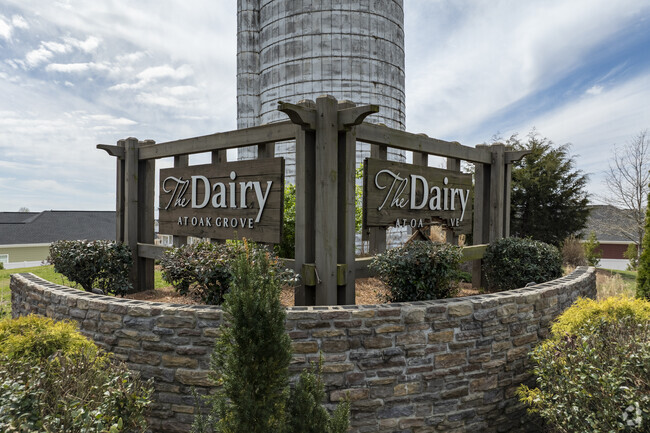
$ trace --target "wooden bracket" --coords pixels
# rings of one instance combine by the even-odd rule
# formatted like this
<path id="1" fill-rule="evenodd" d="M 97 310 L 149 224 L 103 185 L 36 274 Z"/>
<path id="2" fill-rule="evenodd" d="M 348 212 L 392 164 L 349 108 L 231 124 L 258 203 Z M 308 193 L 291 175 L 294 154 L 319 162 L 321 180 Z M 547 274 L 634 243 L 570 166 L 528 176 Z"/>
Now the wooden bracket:
<path id="1" fill-rule="evenodd" d="M 520 160 L 525 156 L 533 152 L 531 151 L 533 150 L 523 150 L 521 151 L 506 151 L 505 154 L 505 164 L 510 164 L 512 163 Z"/>
<path id="2" fill-rule="evenodd" d="M 103 150 L 107 152 L 109 155 L 122 159 L 124 159 L 125 155 L 124 147 L 113 145 L 102 144 L 98 144 L 97 146 L 96 144 L 97 149 Z"/>
<path id="3" fill-rule="evenodd" d="M 316 111 L 299 105 L 278 101 L 278 110 L 287 114 L 292 122 L 301 126 L 303 130 L 316 130 Z"/>
<path id="4" fill-rule="evenodd" d="M 379 105 L 367 105 L 342 109 L 337 112 L 339 129 L 348 130 L 353 126 L 361 124 L 366 117 L 372 114 L 379 112 Z"/>

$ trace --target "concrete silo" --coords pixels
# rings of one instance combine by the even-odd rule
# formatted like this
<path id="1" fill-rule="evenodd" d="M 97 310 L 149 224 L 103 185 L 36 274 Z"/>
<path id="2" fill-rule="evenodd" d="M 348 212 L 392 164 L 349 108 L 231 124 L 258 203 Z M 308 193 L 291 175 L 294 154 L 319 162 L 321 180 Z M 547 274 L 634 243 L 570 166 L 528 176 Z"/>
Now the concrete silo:
<path id="1" fill-rule="evenodd" d="M 331 94 L 339 100 L 350 100 L 358 104 L 378 104 L 381 112 L 371 116 L 366 121 L 385 124 L 396 129 L 405 129 L 404 17 L 402 0 L 238 0 L 238 33 L 237 74 L 238 129 L 286 119 L 285 115 L 277 111 L 278 100 L 295 103 L 303 99 L 315 99 L 322 94 Z M 288 178 L 292 179 L 294 172 L 293 143 L 287 143 L 276 146 L 276 156 L 285 156 Z M 369 145 L 358 143 L 357 161 L 369 155 Z M 247 159 L 255 156 L 256 149 L 244 149 L 239 151 L 240 159 Z M 404 159 L 403 152 L 389 152 L 389 159 Z"/>

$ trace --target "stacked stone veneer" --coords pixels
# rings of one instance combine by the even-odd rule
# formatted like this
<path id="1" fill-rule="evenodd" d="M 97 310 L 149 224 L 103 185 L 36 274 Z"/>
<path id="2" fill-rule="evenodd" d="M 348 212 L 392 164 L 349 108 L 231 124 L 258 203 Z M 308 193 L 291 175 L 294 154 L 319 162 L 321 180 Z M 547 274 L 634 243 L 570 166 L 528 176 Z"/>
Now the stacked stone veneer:
<path id="1" fill-rule="evenodd" d="M 527 288 L 494 294 L 435 301 L 364 306 L 304 307 L 287 308 L 286 328 L 293 341 L 294 355 L 291 368 L 296 373 L 323 354 L 323 371 L 331 406 L 348 394 L 352 402 L 352 432 L 404 432 L 471 431 L 482 432 L 535 431 L 535 423 L 527 422 L 524 408 L 517 401 L 515 390 L 520 383 L 529 380 L 527 354 L 534 345 L 548 334 L 550 322 L 578 297 L 595 297 L 595 269 L 584 267 L 563 278 Z M 58 319 L 72 319 L 79 322 L 82 332 L 103 347 L 115 353 L 146 378 L 154 377 L 156 390 L 151 418 L 152 430 L 162 432 L 187 432 L 193 419 L 194 405 L 191 387 L 207 393 L 209 358 L 223 316 L 219 307 L 189 306 L 128 300 L 95 295 L 51 283 L 29 274 L 12 275 L 12 315 L 40 314 Z"/>

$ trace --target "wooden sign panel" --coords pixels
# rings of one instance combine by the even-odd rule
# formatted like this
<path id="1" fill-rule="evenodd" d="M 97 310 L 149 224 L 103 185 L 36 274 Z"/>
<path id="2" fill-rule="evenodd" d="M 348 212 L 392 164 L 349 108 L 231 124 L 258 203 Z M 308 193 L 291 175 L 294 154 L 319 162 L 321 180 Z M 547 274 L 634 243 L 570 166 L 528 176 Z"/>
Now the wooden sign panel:
<path id="1" fill-rule="evenodd" d="M 472 214 L 473 188 L 471 175 L 442 169 L 383 160 L 367 158 L 364 164 L 364 225 L 368 227 L 407 226 L 418 228 L 433 224 L 441 224 L 451 229 L 457 234 L 472 233 Z"/>
<path id="2" fill-rule="evenodd" d="M 267 243 L 280 243 L 283 209 L 284 179 L 284 158 L 270 158 L 268 159 L 252 160 L 164 169 L 160 173 L 159 233 L 185 236 L 206 237 L 216 239 L 238 239 L 245 238 L 253 241 Z"/>

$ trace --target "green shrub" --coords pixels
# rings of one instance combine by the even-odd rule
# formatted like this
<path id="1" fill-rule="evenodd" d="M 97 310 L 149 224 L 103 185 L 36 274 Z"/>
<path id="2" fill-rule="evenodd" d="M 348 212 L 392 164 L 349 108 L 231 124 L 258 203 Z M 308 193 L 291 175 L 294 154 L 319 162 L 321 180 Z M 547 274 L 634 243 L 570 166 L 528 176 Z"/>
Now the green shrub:
<path id="1" fill-rule="evenodd" d="M 279 257 L 288 258 L 295 258 L 295 225 L 296 211 L 295 207 L 296 201 L 296 189 L 295 184 L 287 183 L 284 190 L 282 238 L 280 244 L 274 245 L 274 250 Z"/>
<path id="2" fill-rule="evenodd" d="M 150 385 L 141 381 L 132 375 L 123 364 L 117 362 L 78 333 L 70 323 L 53 322 L 49 319 L 32 316 L 15 320 L 5 319 L 0 324 L 0 432 L 42 432 L 91 433 L 144 432 L 147 428 L 144 415 L 152 391 Z M 20 348 L 21 342 L 26 347 Z"/>
<path id="3" fill-rule="evenodd" d="M 4 270 L 4 265 L 1 261 L 0 264 L 0 270 Z"/>
<path id="4" fill-rule="evenodd" d="M 225 294 L 229 291 L 232 279 L 232 268 L 234 261 L 245 251 L 258 252 L 268 255 L 271 269 L 281 280 L 282 284 L 292 284 L 295 280 L 295 275 L 292 271 L 282 268 L 280 262 L 275 255 L 269 252 L 266 248 L 252 244 L 246 246 L 241 242 L 235 242 L 220 244 L 202 242 L 197 244 L 185 245 L 167 250 L 160 262 L 161 266 L 163 279 L 172 285 L 182 295 L 196 295 L 206 304 L 219 305 L 223 302 Z"/>
<path id="5" fill-rule="evenodd" d="M 209 413 L 196 416 L 192 431 L 198 433 L 214 432 L 247 433 L 292 432 L 288 414 L 305 413 L 287 406 L 295 402 L 289 398 L 289 364 L 291 360 L 291 341 L 285 330 L 285 310 L 280 301 L 282 278 L 274 266 L 270 253 L 262 249 L 249 247 L 245 243 L 232 265 L 231 291 L 226 295 L 223 307 L 228 323 L 221 326 L 221 333 L 217 340 L 211 361 L 211 378 L 220 386 L 215 394 L 206 398 L 210 408 Z M 301 397 L 310 394 L 320 399 L 320 394 L 310 392 L 313 381 L 299 386 Z M 340 430 L 342 415 L 338 414 L 334 423 L 340 429 L 330 431 L 336 433 L 347 431 L 347 424 Z M 307 419 L 309 425 L 317 421 Z"/>
<path id="6" fill-rule="evenodd" d="M 602 251 L 600 247 L 600 244 L 597 240 L 595 232 L 592 231 L 587 240 L 583 244 L 585 252 L 585 257 L 589 266 L 598 266 L 600 262 L 602 255 Z"/>
<path id="7" fill-rule="evenodd" d="M 55 242 L 51 246 L 47 261 L 54 265 L 55 272 L 61 273 L 70 280 L 81 285 L 84 290 L 90 291 L 95 287 L 109 294 L 124 295 L 133 288 L 129 280 L 129 275 L 133 262 L 132 255 L 129 247 L 125 244 L 104 240 L 89 241 L 85 240 L 79 240 L 73 241 L 64 240 Z"/>
<path id="8" fill-rule="evenodd" d="M 562 258 L 557 248 L 548 244 L 530 239 L 512 238 L 504 238 L 490 244 L 487 248 L 483 260 L 483 267 L 489 289 L 493 291 L 510 290 L 523 287 L 530 282 L 540 283 L 545 282 L 562 276 Z"/>
<path id="9" fill-rule="evenodd" d="M 0 363 L 17 359 L 32 360 L 45 359 L 58 352 L 67 355 L 83 351 L 93 351 L 96 347 L 93 342 L 81 335 L 78 331 L 78 325 L 74 322 L 61 321 L 56 322 L 51 319 L 30 315 L 14 319 L 6 318 L 0 321 Z"/>
<path id="10" fill-rule="evenodd" d="M 585 255 L 585 250 L 580 240 L 573 236 L 570 236 L 563 241 L 562 248 L 562 261 L 563 265 L 572 267 L 585 266 L 587 265 L 587 261 Z"/>
<path id="11" fill-rule="evenodd" d="M 320 362 L 315 373 L 308 370 L 302 372 L 295 386 L 291 389 L 288 404 L 286 427 L 286 433 L 347 433 L 349 424 L 350 405 L 348 400 L 343 400 L 337 407 L 332 415 L 322 406 L 325 396 L 324 387 L 321 376 L 321 365 Z"/>
<path id="12" fill-rule="evenodd" d="M 551 338 L 536 347 L 531 354 L 533 361 L 537 387 L 532 389 L 522 384 L 518 391 L 520 399 L 543 418 L 555 432 L 650 432 L 650 302 L 620 297 L 598 302 L 589 300 L 580 300 L 565 312 L 552 327 Z"/>
<path id="13" fill-rule="evenodd" d="M 391 249 L 374 257 L 369 267 L 376 275 L 389 289 L 385 300 L 389 302 L 404 302 L 439 299 L 453 296 L 457 289 L 453 283 L 459 278 L 459 266 L 462 255 L 460 248 L 449 244 L 438 244 L 427 241 L 414 241 L 397 248 Z"/>
<path id="14" fill-rule="evenodd" d="M 638 267 L 639 253 L 637 245 L 633 243 L 628 245 L 627 250 L 623 253 L 623 257 L 629 260 L 629 263 L 627 267 L 627 271 L 636 271 Z"/>

